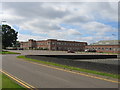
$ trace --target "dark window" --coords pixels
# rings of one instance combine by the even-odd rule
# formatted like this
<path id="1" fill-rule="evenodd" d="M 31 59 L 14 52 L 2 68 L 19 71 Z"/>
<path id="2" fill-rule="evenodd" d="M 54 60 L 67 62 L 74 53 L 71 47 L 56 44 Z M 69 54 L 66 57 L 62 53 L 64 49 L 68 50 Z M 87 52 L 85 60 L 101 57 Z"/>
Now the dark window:
<path id="1" fill-rule="evenodd" d="M 100 50 L 100 48 L 97 49 Z"/>
<path id="2" fill-rule="evenodd" d="M 109 50 L 112 50 L 112 48 L 109 48 Z"/>

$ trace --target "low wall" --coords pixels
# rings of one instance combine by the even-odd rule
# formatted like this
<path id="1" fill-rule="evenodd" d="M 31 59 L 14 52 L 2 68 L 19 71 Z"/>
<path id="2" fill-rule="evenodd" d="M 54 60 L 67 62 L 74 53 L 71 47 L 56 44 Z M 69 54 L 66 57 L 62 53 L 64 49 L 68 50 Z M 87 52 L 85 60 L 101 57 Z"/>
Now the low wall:
<path id="1" fill-rule="evenodd" d="M 58 58 L 71 59 L 102 59 L 113 58 L 117 58 L 117 55 L 41 55 L 39 56 L 51 57 Z M 37 55 L 36 54 L 36 56 L 37 56 Z"/>
<path id="2" fill-rule="evenodd" d="M 95 71 L 106 72 L 106 73 L 118 74 L 118 65 L 114 65 L 114 64 L 103 64 L 103 63 L 94 63 L 94 62 L 87 62 L 87 61 L 84 61 L 87 58 L 87 60 L 92 60 L 92 57 L 96 58 L 94 56 L 91 56 L 91 55 L 89 56 L 89 55 L 86 55 L 83 57 L 83 54 L 81 58 L 81 55 L 26 55 L 27 58 L 37 59 L 37 60 L 41 60 L 41 61 L 54 62 L 54 63 L 59 63 L 59 64 L 68 65 L 68 66 L 78 67 L 78 68 L 89 69 L 89 70 L 95 70 Z M 117 56 L 114 55 L 111 56 L 109 55 L 109 58 L 111 57 L 112 58 Z M 82 61 L 75 61 L 79 59 L 81 59 Z M 103 56 L 103 55 L 97 56 L 97 59 L 99 57 L 100 58 L 100 56 Z M 108 56 L 105 56 L 104 58 L 108 58 Z M 90 59 L 88 59 L 88 56 Z M 102 59 L 103 57 L 101 57 Z"/>

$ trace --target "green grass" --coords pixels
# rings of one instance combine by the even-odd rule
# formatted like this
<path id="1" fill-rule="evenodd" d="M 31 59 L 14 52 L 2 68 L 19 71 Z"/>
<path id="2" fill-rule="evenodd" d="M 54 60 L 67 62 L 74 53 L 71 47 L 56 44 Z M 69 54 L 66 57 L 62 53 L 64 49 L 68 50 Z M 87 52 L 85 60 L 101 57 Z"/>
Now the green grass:
<path id="1" fill-rule="evenodd" d="M 20 58 L 26 60 L 40 63 L 50 65 L 56 66 L 68 69 L 72 70 L 76 70 L 77 71 L 89 73 L 94 74 L 105 76 L 112 77 L 112 78 L 116 78 L 120 79 L 120 75 L 107 73 L 96 71 L 85 69 L 75 67 L 64 65 L 51 62 L 42 61 L 34 59 L 28 58 L 27 58 L 24 56 L 17 56 L 17 58 Z"/>
<path id="2" fill-rule="evenodd" d="M 21 54 L 19 53 L 7 51 L 3 51 L 1 52 L 0 53 L 1 54 Z"/>
<path id="3" fill-rule="evenodd" d="M 120 54 L 120 53 L 116 53 L 106 52 L 100 52 L 103 54 Z"/>
<path id="4" fill-rule="evenodd" d="M 25 90 L 26 90 L 26 89 L 19 85 L 14 81 L 10 78 L 4 74 L 0 73 L 0 80 L 3 80 L 2 81 L 2 85 L 1 83 L 0 88 L 4 88 L 2 89 L 7 88 L 19 88 Z M 2 78 L 3 79 L 1 79 L 1 78 Z"/>
<path id="5" fill-rule="evenodd" d="M 88 54 L 93 53 L 97 54 L 95 53 L 100 54 L 114 54 L 112 55 L 116 54 L 114 55 L 119 54 L 120 54 L 120 53 L 116 53 L 106 52 L 80 52 L 83 53 L 87 53 L 85 54 L 89 53 Z"/>

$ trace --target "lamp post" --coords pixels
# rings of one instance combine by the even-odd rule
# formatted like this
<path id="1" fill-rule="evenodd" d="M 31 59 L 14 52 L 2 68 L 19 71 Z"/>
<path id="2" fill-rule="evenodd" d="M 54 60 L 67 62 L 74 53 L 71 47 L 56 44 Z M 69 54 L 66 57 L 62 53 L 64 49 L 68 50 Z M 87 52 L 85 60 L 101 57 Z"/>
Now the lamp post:
<path id="1" fill-rule="evenodd" d="M 117 35 L 113 34 L 111 35 L 115 37 Z M 115 45 L 115 38 L 114 40 L 114 47 Z M 115 52 L 115 47 L 114 49 L 114 54 Z"/>

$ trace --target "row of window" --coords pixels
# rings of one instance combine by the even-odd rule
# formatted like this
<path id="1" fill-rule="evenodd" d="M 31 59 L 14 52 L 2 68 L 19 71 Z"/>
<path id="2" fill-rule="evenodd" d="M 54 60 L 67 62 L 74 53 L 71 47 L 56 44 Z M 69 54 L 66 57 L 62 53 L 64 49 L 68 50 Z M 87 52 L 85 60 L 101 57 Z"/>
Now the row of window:
<path id="1" fill-rule="evenodd" d="M 20 44 L 23 45 L 28 45 L 28 43 L 22 43 L 24 44 Z"/>
<path id="2" fill-rule="evenodd" d="M 82 50 L 84 48 L 79 48 L 67 47 L 63 47 L 65 48 L 61 47 L 56 48 L 59 50 L 63 49 L 68 50 Z"/>
<path id="3" fill-rule="evenodd" d="M 74 43 L 61 42 L 57 42 L 57 45 L 66 45 L 75 46 L 79 46 L 86 45 L 86 44 Z M 52 41 L 52 45 L 55 45 L 54 41 L 53 43 Z"/>
<path id="4" fill-rule="evenodd" d="M 50 43 L 53 45 L 57 44 L 58 45 L 63 45 L 76 46 L 82 46 L 87 44 L 81 43 L 72 43 L 60 42 L 55 43 L 55 42 Z M 43 43 L 32 43 L 32 45 L 36 45 L 34 44 L 39 45 L 49 45 L 49 43 L 45 42 L 41 42 Z M 28 43 L 24 43 L 24 45 L 28 45 Z"/>
<path id="5" fill-rule="evenodd" d="M 100 50 L 113 51 L 120 51 L 120 48 L 104 48 L 100 47 L 102 48 L 99 47 L 97 48 L 85 48 L 87 49 Z"/>
<path id="6" fill-rule="evenodd" d="M 47 45 L 47 43 L 45 42 L 43 43 L 37 43 L 37 45 Z"/>

